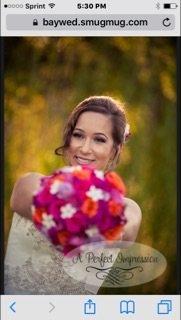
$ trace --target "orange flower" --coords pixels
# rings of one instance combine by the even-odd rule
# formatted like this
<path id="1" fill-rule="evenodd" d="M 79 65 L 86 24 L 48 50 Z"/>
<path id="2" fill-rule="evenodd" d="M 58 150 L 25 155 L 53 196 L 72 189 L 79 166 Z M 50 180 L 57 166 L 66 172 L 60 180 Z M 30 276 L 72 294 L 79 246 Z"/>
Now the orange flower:
<path id="1" fill-rule="evenodd" d="M 36 208 L 34 212 L 32 217 L 34 222 L 36 223 L 40 223 L 41 225 L 42 221 L 42 217 L 43 213 L 45 213 L 46 212 L 44 208 Z"/>
<path id="2" fill-rule="evenodd" d="M 118 203 L 113 200 L 110 200 L 108 204 L 109 210 L 111 213 L 111 215 L 116 216 L 120 216 L 120 215 L 122 212 L 123 207 L 122 204 Z"/>
<path id="3" fill-rule="evenodd" d="M 114 172 L 110 172 L 106 174 L 106 178 L 108 181 L 109 182 L 120 191 L 124 194 L 126 193 L 126 189 L 124 183 L 120 177 Z"/>
<path id="4" fill-rule="evenodd" d="M 58 239 L 60 244 L 64 246 L 65 245 L 68 243 L 69 237 L 69 232 L 67 231 L 59 231 L 57 235 Z"/>
<path id="5" fill-rule="evenodd" d="M 111 241 L 112 240 L 119 240 L 121 237 L 121 232 L 123 228 L 120 224 L 119 226 L 116 226 L 111 229 L 108 230 L 104 232 L 104 235 L 106 239 Z"/>
<path id="6" fill-rule="evenodd" d="M 90 177 L 90 173 L 91 175 L 90 171 L 86 170 L 87 169 L 81 170 L 76 170 L 75 168 L 75 172 L 74 170 L 73 175 L 82 180 L 89 179 Z"/>
<path id="7" fill-rule="evenodd" d="M 84 202 L 81 208 L 82 212 L 88 216 L 90 218 L 96 215 L 98 207 L 98 203 L 89 198 L 87 198 Z"/>

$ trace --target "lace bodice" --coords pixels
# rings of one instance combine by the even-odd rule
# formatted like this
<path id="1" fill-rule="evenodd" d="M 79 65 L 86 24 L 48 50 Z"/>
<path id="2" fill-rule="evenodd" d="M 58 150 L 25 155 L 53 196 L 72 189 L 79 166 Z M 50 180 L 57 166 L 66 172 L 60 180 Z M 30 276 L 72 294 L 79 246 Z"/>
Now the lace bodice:
<path id="1" fill-rule="evenodd" d="M 15 213 L 14 215 L 9 237 L 5 261 L 5 294 L 48 294 L 52 295 L 59 294 L 95 294 L 95 287 L 93 292 L 90 287 L 85 287 L 85 284 L 77 281 L 70 277 L 64 270 L 62 266 L 63 257 L 51 244 L 43 235 L 39 233 L 31 222 Z"/>

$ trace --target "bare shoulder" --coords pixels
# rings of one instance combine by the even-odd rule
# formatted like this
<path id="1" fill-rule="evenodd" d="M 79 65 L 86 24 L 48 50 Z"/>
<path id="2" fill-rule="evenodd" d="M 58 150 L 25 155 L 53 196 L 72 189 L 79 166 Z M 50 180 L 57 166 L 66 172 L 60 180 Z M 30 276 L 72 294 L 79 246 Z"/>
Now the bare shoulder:
<path id="1" fill-rule="evenodd" d="M 35 183 L 41 179 L 43 176 L 44 178 L 44 175 L 40 173 L 34 172 L 31 172 L 27 173 L 22 176 L 16 181 L 15 185 L 21 184 L 25 186 L 31 184 L 31 183 Z"/>
<path id="2" fill-rule="evenodd" d="M 43 176 L 41 173 L 34 172 L 30 172 L 20 177 L 15 183 L 13 190 L 13 192 L 16 191 L 14 192 L 18 191 L 19 192 L 24 191 L 28 189 L 31 191 L 31 189 L 34 190 L 36 188 L 38 188 L 40 181 Z"/>
<path id="3" fill-rule="evenodd" d="M 136 216 L 138 220 L 140 220 L 141 222 L 142 217 L 142 213 L 140 208 L 138 204 L 133 200 L 129 198 L 125 198 L 125 203 L 127 208 L 129 208 L 129 211 L 133 213 L 132 214 Z"/>
<path id="4" fill-rule="evenodd" d="M 32 180 L 43 177 L 44 175 L 40 173 L 36 172 L 29 172 L 21 176 L 18 180 L 30 180 L 28 179 Z"/>
<path id="5" fill-rule="evenodd" d="M 28 212 L 29 212 L 33 194 L 39 187 L 41 179 L 44 175 L 40 173 L 32 172 L 31 172 L 24 175 L 17 180 L 14 186 L 11 197 L 10 202 L 10 206 L 12 210 L 20 214 L 25 217 L 28 216 Z"/>
<path id="6" fill-rule="evenodd" d="M 128 205 L 136 209 L 137 210 L 141 211 L 141 210 L 138 204 L 133 200 L 129 198 L 124 198 L 126 205 Z"/>
<path id="7" fill-rule="evenodd" d="M 135 241 L 139 230 L 142 218 L 142 215 L 141 210 L 139 206 L 134 200 L 127 198 L 125 198 L 125 211 L 124 211 L 127 222 L 124 229 L 125 232 L 124 233 L 123 240 L 126 241 Z"/>

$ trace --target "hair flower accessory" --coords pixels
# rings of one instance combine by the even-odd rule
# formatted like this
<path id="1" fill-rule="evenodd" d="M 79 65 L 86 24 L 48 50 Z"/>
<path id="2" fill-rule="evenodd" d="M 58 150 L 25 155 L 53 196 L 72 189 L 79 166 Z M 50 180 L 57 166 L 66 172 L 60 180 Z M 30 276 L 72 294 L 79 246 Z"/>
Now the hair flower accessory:
<path id="1" fill-rule="evenodd" d="M 130 129 L 130 125 L 127 123 L 125 127 L 124 136 L 124 142 L 126 142 L 130 136 L 131 134 Z"/>
<path id="2" fill-rule="evenodd" d="M 76 166 L 74 167 L 65 167 L 55 172 L 50 176 L 42 178 L 40 188 L 33 197 L 32 216 L 35 226 L 49 239 L 56 248 L 65 254 L 83 244 L 87 244 L 96 241 L 107 240 L 111 241 L 121 239 L 126 221 L 124 214 L 124 203 L 125 187 L 121 178 L 114 172 L 110 172 L 105 174 L 101 171 L 83 166 Z"/>

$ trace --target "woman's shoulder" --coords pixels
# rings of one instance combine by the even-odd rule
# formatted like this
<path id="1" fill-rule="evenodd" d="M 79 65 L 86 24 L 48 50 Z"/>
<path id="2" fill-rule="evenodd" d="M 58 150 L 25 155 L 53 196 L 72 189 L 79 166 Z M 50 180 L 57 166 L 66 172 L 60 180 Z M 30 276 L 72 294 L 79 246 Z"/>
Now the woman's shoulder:
<path id="1" fill-rule="evenodd" d="M 30 206 L 32 202 L 32 197 L 35 191 L 39 188 L 41 179 L 44 175 L 40 173 L 34 172 L 29 172 L 18 179 L 15 184 L 12 193 L 10 201 L 10 206 L 13 211 L 16 212 L 25 217 L 28 217 L 30 213 Z"/>
<path id="2" fill-rule="evenodd" d="M 141 210 L 139 206 L 134 200 L 127 198 L 125 198 L 125 211 L 124 211 L 127 222 L 124 229 L 125 232 L 123 238 L 124 241 L 135 241 L 138 233 L 142 218 L 142 215 Z"/>
<path id="3" fill-rule="evenodd" d="M 129 198 L 125 198 L 125 204 L 127 216 L 129 216 L 129 219 L 130 217 L 133 222 L 134 220 L 136 224 L 140 224 L 140 223 L 142 219 L 142 212 L 140 206 L 133 200 Z"/>
<path id="4" fill-rule="evenodd" d="M 134 210 L 140 213 L 141 215 L 141 210 L 138 204 L 133 200 L 129 198 L 124 198 L 125 202 L 125 205 L 130 207 Z"/>
<path id="5" fill-rule="evenodd" d="M 38 185 L 41 178 L 45 176 L 44 175 L 40 173 L 36 172 L 29 172 L 19 177 L 15 183 L 13 190 L 20 191 L 21 191 L 21 189 L 25 190 L 31 186 Z"/>
<path id="6" fill-rule="evenodd" d="M 40 173 L 36 172 L 29 172 L 25 174 L 18 178 L 16 182 L 15 183 L 14 188 L 23 188 L 23 189 L 33 184 L 33 185 L 38 182 L 39 182 L 42 177 L 44 177 L 44 175 Z"/>
<path id="7" fill-rule="evenodd" d="M 18 182 L 22 181 L 26 181 L 26 182 L 37 179 L 38 178 L 40 178 L 46 176 L 41 173 L 37 172 L 29 172 L 24 174 L 18 178 L 17 182 L 20 181 Z"/>

